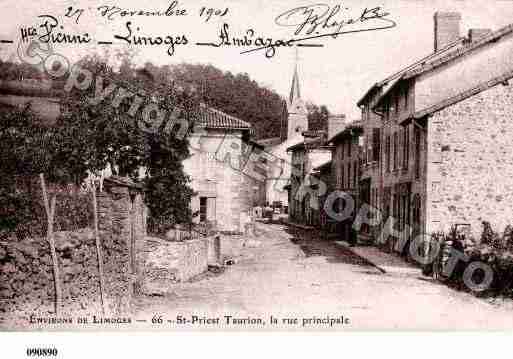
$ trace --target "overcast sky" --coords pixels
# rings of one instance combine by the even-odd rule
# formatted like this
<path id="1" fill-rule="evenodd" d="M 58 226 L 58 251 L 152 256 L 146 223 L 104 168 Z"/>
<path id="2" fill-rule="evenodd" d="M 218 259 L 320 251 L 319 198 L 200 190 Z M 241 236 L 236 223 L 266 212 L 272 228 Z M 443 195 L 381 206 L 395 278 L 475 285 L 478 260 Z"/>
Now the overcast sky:
<path id="1" fill-rule="evenodd" d="M 358 117 L 357 101 L 371 85 L 419 58 L 433 52 L 433 13 L 438 10 L 460 11 L 462 15 L 462 35 L 470 28 L 499 28 L 513 22 L 513 1 L 508 0 L 446 1 L 397 0 L 393 1 L 375 0 L 349 1 L 328 1 L 324 3 L 333 6 L 342 3 L 347 9 L 344 14 L 356 16 L 365 8 L 380 6 L 391 14 L 387 17 L 398 23 L 396 27 L 388 30 L 347 34 L 334 39 L 326 38 L 310 41 L 324 44 L 323 48 L 299 48 L 302 98 L 319 104 L 326 104 L 331 112 L 347 114 L 352 120 Z M 0 39 L 18 41 L 21 27 L 39 24 L 37 15 L 48 14 L 57 17 L 67 32 L 89 33 L 95 42 L 99 40 L 111 41 L 113 34 L 125 35 L 126 21 L 130 20 L 140 28 L 140 34 L 158 36 L 185 34 L 190 42 L 213 42 L 218 40 L 217 36 L 222 23 L 228 23 L 234 36 L 250 28 L 254 29 L 256 34 L 277 39 L 289 39 L 293 34 L 294 29 L 277 26 L 274 19 L 285 11 L 301 6 L 322 2 L 318 1 L 275 0 L 179 1 L 179 8 L 185 8 L 189 15 L 185 17 L 133 18 L 117 18 L 111 21 L 100 16 L 96 8 L 102 5 L 117 6 L 131 10 L 165 11 L 171 1 L 154 0 L 150 2 L 126 0 L 78 1 L 48 1 L 30 2 L 7 0 L 0 0 Z M 241 48 L 219 48 L 188 46 L 184 48 L 178 47 L 173 57 L 167 56 L 167 47 L 139 47 L 138 62 L 150 61 L 159 64 L 170 64 L 183 62 L 200 63 L 210 63 L 223 70 L 235 73 L 246 72 L 259 83 L 275 90 L 284 96 L 288 94 L 292 77 L 295 54 L 294 48 L 280 48 L 272 59 L 265 58 L 263 51 L 240 55 Z M 98 46 L 57 46 L 55 50 L 74 60 L 95 50 Z M 206 3 L 210 7 L 229 8 L 228 14 L 221 19 L 213 17 L 207 24 L 197 14 Z M 85 9 L 77 24 L 63 16 L 68 6 Z M 3 58 L 14 52 L 15 44 L 1 45 L 0 52 Z"/>

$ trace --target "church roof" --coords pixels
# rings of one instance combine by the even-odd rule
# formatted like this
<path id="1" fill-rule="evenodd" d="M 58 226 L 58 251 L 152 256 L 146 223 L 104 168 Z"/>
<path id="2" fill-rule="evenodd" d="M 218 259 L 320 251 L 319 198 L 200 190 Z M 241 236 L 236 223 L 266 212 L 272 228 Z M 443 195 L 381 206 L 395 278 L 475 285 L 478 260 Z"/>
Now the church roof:
<path id="1" fill-rule="evenodd" d="M 292 84 L 289 96 L 289 104 L 292 104 L 296 99 L 300 99 L 301 97 L 300 92 L 299 77 L 298 73 L 297 62 L 295 68 L 295 69 L 293 77 Z"/>

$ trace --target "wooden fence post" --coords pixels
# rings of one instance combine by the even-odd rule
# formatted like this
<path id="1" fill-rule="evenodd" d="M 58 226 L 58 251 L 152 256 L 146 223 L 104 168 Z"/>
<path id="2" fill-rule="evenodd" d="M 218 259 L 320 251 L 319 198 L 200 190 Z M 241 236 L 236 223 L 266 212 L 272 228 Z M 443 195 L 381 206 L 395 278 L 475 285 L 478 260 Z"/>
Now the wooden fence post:
<path id="1" fill-rule="evenodd" d="M 96 245 L 98 265 L 99 274 L 100 290 L 100 297 L 102 310 L 102 314 L 105 315 L 106 312 L 105 307 L 105 302 L 104 298 L 105 294 L 105 285 L 103 264 L 103 260 L 102 249 L 99 235 L 98 222 L 97 202 L 96 193 L 96 186 L 93 179 L 92 187 L 93 199 L 94 223 L 94 232 Z"/>
<path id="2" fill-rule="evenodd" d="M 58 264 L 58 260 L 55 247 L 55 240 L 53 230 L 54 219 L 55 215 L 56 197 L 52 197 L 51 202 L 50 203 L 44 178 L 44 174 L 40 173 L 40 177 L 42 190 L 45 209 L 47 216 L 48 221 L 47 236 L 47 240 L 49 243 L 52 257 L 56 300 L 55 303 L 55 312 L 57 317 L 62 306 L 62 295 L 61 290 L 59 269 Z"/>

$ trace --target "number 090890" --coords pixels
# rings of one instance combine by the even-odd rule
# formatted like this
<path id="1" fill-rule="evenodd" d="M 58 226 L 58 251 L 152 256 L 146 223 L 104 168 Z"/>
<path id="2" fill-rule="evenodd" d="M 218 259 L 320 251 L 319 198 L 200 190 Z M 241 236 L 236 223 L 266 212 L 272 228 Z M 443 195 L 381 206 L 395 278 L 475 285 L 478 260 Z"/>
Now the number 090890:
<path id="1" fill-rule="evenodd" d="M 32 357 L 53 357 L 57 356 L 58 352 L 59 351 L 55 348 L 27 348 L 27 356 Z"/>

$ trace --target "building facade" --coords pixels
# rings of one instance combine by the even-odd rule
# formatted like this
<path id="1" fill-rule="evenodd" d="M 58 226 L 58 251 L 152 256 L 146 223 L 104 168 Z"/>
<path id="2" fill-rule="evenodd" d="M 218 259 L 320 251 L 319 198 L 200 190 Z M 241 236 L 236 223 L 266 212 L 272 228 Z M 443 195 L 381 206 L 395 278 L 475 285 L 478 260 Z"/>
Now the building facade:
<path id="1" fill-rule="evenodd" d="M 331 170 L 333 182 L 333 190 L 343 192 L 351 197 L 355 207 L 349 217 L 336 225 L 336 231 L 342 238 L 354 243 L 356 235 L 352 229 L 352 226 L 357 208 L 359 207 L 360 195 L 359 187 L 360 187 L 362 153 L 362 146 L 360 145 L 362 141 L 363 129 L 361 122 L 357 121 L 352 123 L 347 124 L 343 130 L 335 134 L 329 141 L 332 148 L 332 153 Z M 332 208 L 337 212 L 342 213 L 346 213 L 344 207 L 348 205 L 343 199 L 339 199 L 334 205 L 338 208 Z"/>
<path id="2" fill-rule="evenodd" d="M 287 149 L 291 154 L 293 170 L 290 183 L 289 212 L 289 218 L 291 222 L 311 226 L 320 225 L 320 215 L 319 198 L 329 191 L 327 185 L 320 183 L 317 174 L 318 167 L 331 160 L 331 148 L 327 145 L 325 135 L 312 138 L 307 138 L 302 142 Z"/>
<path id="3" fill-rule="evenodd" d="M 291 154 L 286 150 L 290 147 L 304 141 L 303 133 L 308 130 L 308 122 L 306 105 L 301 96 L 298 64 L 296 63 L 292 79 L 291 88 L 287 101 L 287 137 L 284 141 L 280 138 L 276 138 L 264 139 L 257 142 L 265 147 L 266 152 L 272 165 L 268 166 L 266 182 L 266 197 L 265 202 L 269 205 L 280 203 L 285 208 L 289 208 L 289 194 L 286 188 L 291 184 L 292 161 Z"/>
<path id="4" fill-rule="evenodd" d="M 264 148 L 251 141 L 251 124 L 217 110 L 203 106 L 201 113 L 194 131 L 189 138 L 191 156 L 184 163 L 184 169 L 191 179 L 191 187 L 196 193 L 191 202 L 192 212 L 196 214 L 194 221 L 198 223 L 205 222 L 214 222 L 220 231 L 229 232 L 242 232 L 244 223 L 252 208 L 262 203 L 265 197 L 265 173 L 250 162 L 247 153 L 260 151 Z"/>
<path id="5" fill-rule="evenodd" d="M 513 157 L 505 155 L 513 150 L 513 143 L 509 140 L 513 134 L 513 124 L 511 120 L 511 99 L 512 89 L 509 81 L 513 76 L 513 66 L 510 60 L 513 49 L 513 25 L 496 31 L 471 29 L 465 38 L 460 35 L 460 15 L 456 13 L 438 13 L 434 16 L 435 52 L 427 57 L 373 86 L 358 103 L 362 111 L 362 121 L 365 133 L 360 191 L 361 200 L 380 210 L 385 224 L 388 217 L 393 217 L 396 229 L 409 239 L 418 234 L 449 230 L 452 226 L 462 226 L 479 239 L 482 221 L 490 221 L 497 231 L 502 231 L 513 217 L 513 209 L 510 204 L 513 194 Z M 384 226 L 379 225 L 360 232 L 361 239 L 376 239 Z"/>

